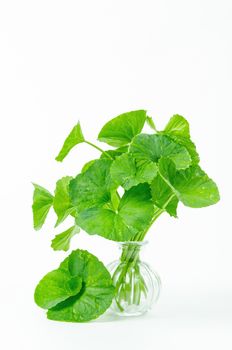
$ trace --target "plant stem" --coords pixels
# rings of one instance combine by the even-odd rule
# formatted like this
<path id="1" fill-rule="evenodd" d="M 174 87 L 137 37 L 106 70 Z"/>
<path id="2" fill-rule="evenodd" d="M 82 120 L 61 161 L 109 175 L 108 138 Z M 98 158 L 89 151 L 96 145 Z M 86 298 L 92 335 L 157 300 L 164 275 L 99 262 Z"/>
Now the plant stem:
<path id="1" fill-rule="evenodd" d="M 121 263 L 116 269 L 113 275 L 113 281 L 116 277 L 115 289 L 116 287 L 115 299 L 117 306 L 122 313 L 124 310 L 122 305 L 121 305 L 123 301 L 126 301 L 129 305 L 133 303 L 133 299 L 132 297 L 134 293 L 133 287 L 133 283 L 128 282 L 126 276 L 127 276 L 131 279 L 135 272 L 135 268 L 139 260 L 139 253 L 140 247 L 136 246 L 135 247 L 127 246 L 123 248 L 121 259 Z M 142 286 L 142 288 L 146 289 L 146 286 L 142 285 L 145 282 L 141 280 L 139 270 L 136 270 L 136 278 L 140 280 L 141 286 L 139 286 L 137 292 L 140 296 L 141 292 L 140 290 Z M 117 279 L 118 272 L 120 277 Z"/>
<path id="2" fill-rule="evenodd" d="M 93 147 L 99 151 L 104 154 L 110 159 L 112 160 L 113 158 L 106 152 L 102 149 L 96 145 L 86 140 L 84 142 L 89 145 Z"/>
<path id="3" fill-rule="evenodd" d="M 177 191 L 176 190 L 171 184 L 162 174 L 158 169 L 158 173 L 159 175 L 162 179 L 171 189 L 171 190 L 174 192 L 173 197 L 175 193 L 176 196 Z M 166 202 L 165 204 L 167 205 Z"/>
<path id="4" fill-rule="evenodd" d="M 149 230 L 153 224 L 157 219 L 165 210 L 165 209 L 170 202 L 175 196 L 175 194 L 172 194 L 168 199 L 165 204 L 164 204 L 162 208 L 156 208 L 156 209 L 151 222 L 145 231 L 141 232 L 137 235 L 135 236 L 134 240 L 142 241 L 144 238 L 146 234 Z"/>
<path id="5" fill-rule="evenodd" d="M 122 304 L 123 301 L 127 301 L 128 304 L 133 303 L 139 304 L 141 294 L 146 295 L 147 291 L 147 286 L 140 273 L 138 262 L 139 262 L 139 256 L 140 248 L 137 246 L 129 245 L 124 247 L 121 257 L 121 263 L 118 267 L 114 273 L 113 278 L 117 276 L 118 272 L 120 274 L 115 286 L 116 290 L 115 300 L 118 307 L 121 312 L 125 311 L 124 310 Z M 153 217 L 150 223 L 144 231 L 137 234 L 132 241 L 142 241 L 152 225 L 157 219 L 165 210 L 167 206 L 175 196 L 173 193 L 164 204 L 162 208 L 156 207 L 154 213 Z M 134 289 L 129 290 L 129 296 L 128 294 L 128 290 L 125 289 L 128 288 L 126 280 L 126 276 L 136 272 L 136 277 L 139 281 L 139 285 L 133 286 Z M 132 294 L 133 292 L 133 297 L 131 300 Z"/>

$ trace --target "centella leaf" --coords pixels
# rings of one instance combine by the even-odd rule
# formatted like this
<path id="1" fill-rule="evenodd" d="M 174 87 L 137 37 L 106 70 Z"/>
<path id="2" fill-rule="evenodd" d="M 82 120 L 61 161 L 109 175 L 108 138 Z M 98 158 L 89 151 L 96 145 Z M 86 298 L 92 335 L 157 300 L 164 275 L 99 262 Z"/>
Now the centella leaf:
<path id="1" fill-rule="evenodd" d="M 78 216 L 77 221 L 78 225 L 89 234 L 97 234 L 111 240 L 120 241 L 126 241 L 130 240 L 139 232 L 145 230 L 151 221 L 154 211 L 154 207 L 151 200 L 150 188 L 148 184 L 140 184 L 140 185 L 133 187 L 128 191 L 126 191 L 122 198 L 116 211 L 98 207 L 94 207 L 81 211 Z"/>
<path id="2" fill-rule="evenodd" d="M 150 183 L 157 174 L 157 166 L 154 162 L 147 160 L 136 160 L 129 152 L 117 157 L 113 162 L 110 170 L 112 178 L 117 184 L 123 187 L 127 190 L 134 186 L 138 185 L 138 184 L 147 182 Z"/>
<path id="3" fill-rule="evenodd" d="M 206 173 L 198 166 L 191 166 L 187 169 L 178 171 L 173 163 L 170 159 L 164 158 L 159 161 L 159 173 L 161 177 L 166 184 L 171 188 L 173 192 L 180 201 L 185 205 L 194 208 L 199 208 L 208 206 L 214 204 L 218 202 L 220 198 L 218 189 L 214 181 L 210 179 Z"/>
<path id="4" fill-rule="evenodd" d="M 79 211 L 89 208 L 94 207 L 101 207 L 105 205 L 110 202 L 111 198 L 111 192 L 116 186 L 110 175 L 110 169 L 112 161 L 108 159 L 99 159 L 94 162 L 85 172 L 78 175 L 75 179 L 71 180 L 70 185 L 70 195 L 72 203 L 77 209 Z"/>
<path id="5" fill-rule="evenodd" d="M 85 322 L 96 318 L 103 314 L 111 304 L 114 294 L 114 289 L 111 277 L 108 271 L 102 263 L 95 256 L 84 250 L 79 249 L 74 251 L 60 264 L 59 268 L 47 274 L 39 283 L 35 290 L 35 301 L 37 305 L 48 310 L 47 317 L 52 320 L 71 322 Z"/>
<path id="6" fill-rule="evenodd" d="M 51 247 L 56 251 L 61 251 L 59 250 L 68 251 L 70 246 L 70 242 L 73 236 L 80 232 L 80 228 L 77 226 L 73 226 L 61 233 L 56 235 L 54 239 L 52 241 Z"/>
<path id="7" fill-rule="evenodd" d="M 73 147 L 80 143 L 82 143 L 85 141 L 80 124 L 80 122 L 78 122 L 71 131 L 67 138 L 66 138 L 62 147 L 57 157 L 56 156 L 56 160 L 62 162 L 63 160 L 68 154 Z"/>
<path id="8" fill-rule="evenodd" d="M 33 204 L 32 203 L 33 218 L 34 226 L 35 230 L 39 230 L 43 225 L 46 219 L 48 213 L 53 203 L 53 195 L 43 187 L 36 184 L 32 184 L 34 185 Z"/>
<path id="9" fill-rule="evenodd" d="M 146 120 L 146 110 L 137 110 L 122 114 L 114 118 L 105 124 L 101 130 L 98 136 L 98 140 L 106 143 L 110 145 L 115 147 L 119 147 L 127 145 L 132 141 L 133 137 L 140 133 L 142 131 L 144 124 Z"/>
<path id="10" fill-rule="evenodd" d="M 192 141 L 190 135 L 190 130 L 188 121 L 183 117 L 179 115 L 174 115 L 169 121 L 165 128 L 161 133 L 162 134 L 169 136 L 173 141 L 185 147 L 188 151 L 191 157 L 192 161 L 192 165 L 197 165 L 199 162 L 199 156 L 195 145 Z"/>
<path id="11" fill-rule="evenodd" d="M 176 143 L 166 135 L 155 134 L 151 135 L 147 134 L 140 134 L 134 138 L 131 144 L 129 151 L 135 159 L 139 160 L 143 160 L 150 161 L 154 163 L 157 163 L 161 157 L 167 157 L 173 161 L 178 169 L 183 169 L 188 167 L 191 163 L 191 158 L 188 152 L 185 147 L 180 145 Z"/>
<path id="12" fill-rule="evenodd" d="M 65 220 L 70 214 L 74 213 L 75 209 L 72 204 L 70 199 L 69 188 L 70 181 L 72 180 L 72 177 L 68 176 L 66 176 L 57 181 L 56 186 L 53 204 L 54 209 L 57 215 L 57 219 L 56 226 L 57 226 Z"/>

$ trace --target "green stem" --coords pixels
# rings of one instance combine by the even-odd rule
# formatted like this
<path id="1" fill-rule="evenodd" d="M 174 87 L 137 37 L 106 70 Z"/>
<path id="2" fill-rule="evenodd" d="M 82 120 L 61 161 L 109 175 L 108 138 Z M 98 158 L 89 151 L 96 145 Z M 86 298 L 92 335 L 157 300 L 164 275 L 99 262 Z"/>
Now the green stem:
<path id="1" fill-rule="evenodd" d="M 146 231 L 140 232 L 134 237 L 133 241 L 142 241 L 144 238 L 146 234 L 149 230 L 153 224 L 157 219 L 165 210 L 165 209 L 156 208 L 158 209 L 156 210 L 152 219 L 152 220 L 148 226 L 145 230 Z"/>
<path id="2" fill-rule="evenodd" d="M 121 304 L 123 300 L 126 300 L 130 305 L 132 302 L 132 289 L 131 291 L 132 284 L 128 283 L 126 280 L 126 276 L 132 276 L 134 267 L 135 267 L 139 259 L 139 247 L 133 247 L 127 246 L 129 247 L 124 247 L 123 250 L 121 258 L 121 263 L 114 272 L 113 279 L 113 281 L 117 275 L 119 271 L 119 277 L 116 281 L 115 288 L 116 288 L 115 299 L 117 305 L 120 311 L 123 312 L 124 310 Z"/>
<path id="3" fill-rule="evenodd" d="M 129 245 L 124 247 L 122 253 L 121 258 L 121 262 L 124 266 L 119 265 L 115 272 L 113 278 L 120 270 L 120 275 L 115 285 L 116 289 L 116 293 L 115 300 L 120 311 L 123 312 L 124 310 L 121 304 L 123 300 L 127 300 L 128 304 L 130 302 L 139 304 L 140 298 L 142 292 L 145 296 L 147 292 L 147 287 L 145 282 L 140 274 L 139 267 L 137 264 L 139 260 L 139 252 L 140 250 L 138 246 Z M 141 232 L 134 237 L 133 241 L 142 241 L 150 228 L 160 215 L 164 212 L 166 207 L 175 196 L 175 194 L 172 194 L 165 203 L 162 208 L 156 208 L 152 219 L 150 223 L 145 230 L 146 231 Z M 131 301 L 130 294 L 128 297 L 128 292 L 126 289 L 126 275 L 131 272 L 135 269 L 137 274 L 137 279 L 140 280 L 139 285 L 134 286 L 134 293 L 136 293 L 135 298 Z M 127 291 L 127 294 L 123 293 Z"/>
<path id="4" fill-rule="evenodd" d="M 158 172 L 159 175 L 162 179 L 171 189 L 174 193 L 173 195 L 176 195 L 177 194 L 176 190 L 171 184 L 162 174 L 159 169 Z"/>
<path id="5" fill-rule="evenodd" d="M 86 140 L 84 142 L 89 145 L 93 147 L 99 151 L 104 154 L 109 158 L 112 160 L 113 158 L 106 152 L 102 149 L 96 145 Z"/>
<path id="6" fill-rule="evenodd" d="M 141 232 L 137 235 L 135 236 L 134 240 L 142 241 L 144 238 L 146 234 L 149 230 L 153 224 L 157 219 L 165 210 L 165 209 L 167 206 L 175 196 L 175 194 L 172 194 L 168 199 L 165 204 L 164 204 L 162 208 L 156 208 L 156 209 L 151 222 L 148 227 L 147 227 L 145 231 Z"/>

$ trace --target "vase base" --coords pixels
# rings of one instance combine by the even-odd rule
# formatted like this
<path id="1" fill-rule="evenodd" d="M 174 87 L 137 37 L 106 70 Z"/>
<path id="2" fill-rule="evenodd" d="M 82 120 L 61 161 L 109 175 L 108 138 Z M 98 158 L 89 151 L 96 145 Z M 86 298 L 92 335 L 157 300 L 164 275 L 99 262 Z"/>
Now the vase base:
<path id="1" fill-rule="evenodd" d="M 156 302 L 159 296 L 161 284 L 159 276 L 151 268 L 147 263 L 141 260 L 140 253 L 141 249 L 147 242 L 137 242 L 133 241 L 131 242 L 126 242 L 120 243 L 120 248 L 122 251 L 120 259 L 110 263 L 107 267 L 112 277 L 113 283 L 115 287 L 115 297 L 111 305 L 110 309 L 113 314 L 122 317 L 136 317 L 142 315 L 151 309 L 152 305 Z"/>
<path id="2" fill-rule="evenodd" d="M 120 312 L 119 311 L 117 312 L 115 311 L 111 312 L 118 316 L 123 317 L 137 317 L 142 316 L 148 312 L 146 309 L 145 311 L 141 312 L 129 312 L 131 311 L 125 312 Z"/>

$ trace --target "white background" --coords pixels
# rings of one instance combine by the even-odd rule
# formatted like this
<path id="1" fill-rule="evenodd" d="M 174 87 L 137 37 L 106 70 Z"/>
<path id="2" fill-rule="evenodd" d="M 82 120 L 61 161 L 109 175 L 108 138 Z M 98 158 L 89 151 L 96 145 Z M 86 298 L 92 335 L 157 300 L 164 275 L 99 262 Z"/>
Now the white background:
<path id="1" fill-rule="evenodd" d="M 0 298 L 1 336 L 1 349 L 35 350 L 108 349 L 191 349 L 232 349 L 232 277 L 231 182 L 232 52 L 232 0 L 140 0 L 87 0 L 83 1 L 21 0 L 0 0 L 0 112 L 1 186 L 0 197 L 1 223 L 0 254 L 1 276 Z M 179 220 L 163 215 L 149 233 L 148 238 L 150 242 L 145 257 L 160 274 L 163 282 L 163 291 L 158 305 L 145 317 L 111 321 L 104 318 L 88 324 L 70 324 L 48 321 L 43 311 L 33 303 L 34 286 L 44 274 L 58 265 L 66 253 L 51 251 L 50 240 L 69 225 L 65 223 L 54 231 L 55 215 L 50 212 L 46 226 L 39 232 L 33 231 L 31 210 L 32 190 L 31 180 L 53 191 L 56 180 L 65 175 L 76 175 L 85 161 L 98 156 L 97 151 L 85 145 L 77 146 L 62 164 L 53 160 L 65 138 L 79 118 L 85 134 L 90 141 L 94 141 L 102 125 L 109 119 L 123 112 L 141 108 L 147 109 L 160 130 L 173 113 L 183 114 L 190 122 L 192 135 L 201 156 L 201 165 L 219 185 L 222 200 L 216 206 L 195 210 L 179 206 Z M 82 233 L 73 239 L 72 248 L 86 248 L 106 263 L 117 257 L 117 248 L 114 243 Z"/>

